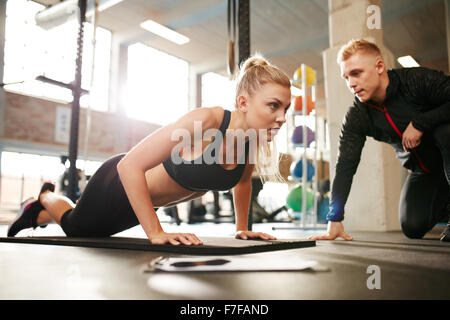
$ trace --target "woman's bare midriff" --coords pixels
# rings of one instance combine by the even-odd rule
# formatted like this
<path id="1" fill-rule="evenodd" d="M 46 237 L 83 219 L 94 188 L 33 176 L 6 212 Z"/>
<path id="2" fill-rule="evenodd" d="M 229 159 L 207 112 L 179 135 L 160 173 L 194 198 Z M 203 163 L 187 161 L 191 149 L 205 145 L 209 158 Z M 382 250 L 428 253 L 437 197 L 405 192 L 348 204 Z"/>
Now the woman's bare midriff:
<path id="1" fill-rule="evenodd" d="M 152 202 L 155 207 L 170 206 L 203 196 L 207 192 L 198 192 L 186 189 L 171 178 L 168 174 L 162 163 L 157 166 L 147 171 L 145 175 L 147 184 Z M 180 152 L 180 156 L 183 160 L 190 161 L 200 156 L 206 149 L 212 141 L 202 141 L 202 147 L 200 152 L 198 154 L 194 145 L 191 145 L 191 155 L 184 155 L 182 149 Z M 233 149 L 234 158 L 234 162 L 227 164 L 225 163 L 220 165 L 226 170 L 231 170 L 237 167 L 237 159 L 241 157 L 243 151 L 238 152 Z M 226 137 L 224 137 L 221 147 L 223 155 L 223 159 L 226 159 L 227 150 L 226 145 Z M 223 111 L 221 111 L 221 117 L 223 117 Z"/>
<path id="2" fill-rule="evenodd" d="M 147 184 L 152 202 L 155 207 L 171 206 L 203 196 L 207 192 L 198 192 L 186 189 L 171 178 L 162 164 L 162 163 L 157 166 L 147 171 L 145 175 Z M 233 164 L 223 165 L 221 166 L 226 170 L 232 170 L 237 166 L 237 162 Z"/>
<path id="3" fill-rule="evenodd" d="M 155 207 L 170 206 L 200 197 L 207 192 L 198 192 L 186 189 L 181 186 L 170 177 L 161 163 L 159 165 L 147 171 L 145 175 L 147 184 L 152 202 Z"/>

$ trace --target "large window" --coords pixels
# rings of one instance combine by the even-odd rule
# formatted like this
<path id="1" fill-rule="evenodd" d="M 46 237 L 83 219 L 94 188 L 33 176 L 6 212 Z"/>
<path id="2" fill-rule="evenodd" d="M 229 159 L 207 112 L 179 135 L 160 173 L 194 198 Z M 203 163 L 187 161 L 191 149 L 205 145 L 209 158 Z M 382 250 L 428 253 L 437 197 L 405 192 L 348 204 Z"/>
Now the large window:
<path id="1" fill-rule="evenodd" d="M 3 83 L 25 82 L 6 86 L 5 88 L 19 93 L 71 102 L 73 98 L 70 90 L 53 85 L 34 80 L 37 76 L 42 75 L 55 80 L 67 83 L 73 82 L 75 75 L 75 65 L 77 46 L 78 20 L 74 19 L 60 26 L 47 30 L 35 25 L 35 14 L 46 7 L 32 1 L 22 0 L 7 1 L 4 54 L 4 72 Z M 85 22 L 82 79 L 82 88 L 91 89 L 91 94 L 82 97 L 81 102 L 82 106 L 90 105 L 94 110 L 108 111 L 109 80 L 110 68 L 111 32 L 99 26 L 96 31 L 96 49 L 93 83 L 90 87 L 93 55 L 93 25 Z"/>
<path id="2" fill-rule="evenodd" d="M 213 72 L 209 72 L 202 75 L 202 107 L 220 106 L 231 111 L 234 109 L 235 101 L 235 81 L 229 80 L 228 78 L 221 75 Z"/>
<path id="3" fill-rule="evenodd" d="M 165 125 L 177 119 L 188 111 L 188 86 L 189 66 L 187 62 L 175 57 L 140 43 L 129 46 L 128 52 L 128 71 L 127 84 L 125 92 L 125 102 L 126 114 L 130 117 L 161 125 Z"/>
<path id="4" fill-rule="evenodd" d="M 21 202 L 30 197 L 36 197 L 44 181 L 52 181 L 56 182 L 56 192 L 60 194 L 61 186 L 60 184 L 63 173 L 68 167 L 68 162 L 64 165 L 59 157 L 37 155 L 33 154 L 10 152 L 5 151 L 1 153 L 1 166 L 0 207 L 3 208 L 17 209 Z M 86 161 L 78 159 L 76 163 L 77 168 L 81 169 L 87 177 L 93 175 L 102 163 L 97 161 Z"/>

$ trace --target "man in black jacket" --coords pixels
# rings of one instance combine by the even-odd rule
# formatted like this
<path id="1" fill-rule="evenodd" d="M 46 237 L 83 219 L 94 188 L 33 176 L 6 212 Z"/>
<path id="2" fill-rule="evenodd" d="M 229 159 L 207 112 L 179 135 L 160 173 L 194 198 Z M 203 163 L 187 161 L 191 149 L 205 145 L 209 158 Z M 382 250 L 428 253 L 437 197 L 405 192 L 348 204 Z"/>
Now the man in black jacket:
<path id="1" fill-rule="evenodd" d="M 367 136 L 372 137 L 376 140 L 388 143 L 394 148 L 398 158 L 409 173 L 401 192 L 399 215 L 403 233 L 410 238 L 422 238 L 437 222 L 448 221 L 450 209 L 450 77 L 441 72 L 425 68 L 410 68 L 387 70 L 378 47 L 373 43 L 363 40 L 353 40 L 339 50 L 338 59 L 342 76 L 351 92 L 355 95 L 354 103 L 347 112 L 341 129 L 339 151 L 331 193 L 330 211 L 327 216 L 328 224 L 327 234 L 309 237 L 316 240 L 333 239 L 340 237 L 352 241 L 352 237 L 345 233 L 342 223 L 344 216 L 344 209 L 350 190 L 353 178 L 359 163 L 362 150 Z M 441 241 L 450 241 L 450 221 L 441 236 Z"/>

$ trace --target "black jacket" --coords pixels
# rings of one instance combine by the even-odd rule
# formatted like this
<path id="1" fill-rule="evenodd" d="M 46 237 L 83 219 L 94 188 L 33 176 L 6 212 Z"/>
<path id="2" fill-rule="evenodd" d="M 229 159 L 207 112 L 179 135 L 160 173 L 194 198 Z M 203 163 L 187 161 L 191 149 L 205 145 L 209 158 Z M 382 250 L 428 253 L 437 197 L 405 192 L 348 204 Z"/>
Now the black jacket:
<path id="1" fill-rule="evenodd" d="M 342 125 L 337 163 L 331 192 L 330 211 L 326 220 L 333 221 L 342 221 L 344 217 L 344 207 L 349 194 L 353 178 L 359 164 L 362 150 L 367 136 L 372 137 L 376 140 L 388 143 L 394 148 L 397 156 L 404 167 L 414 172 L 431 172 L 442 169 L 440 154 L 433 140 L 433 130 L 440 125 L 450 122 L 450 77 L 441 72 L 424 68 L 405 68 L 388 70 L 389 83 L 384 105 L 379 106 L 370 101 L 362 104 L 355 96 L 354 104 L 349 108 Z M 416 129 L 424 132 L 419 146 L 410 152 L 405 152 L 403 149 L 401 136 L 411 121 Z"/>

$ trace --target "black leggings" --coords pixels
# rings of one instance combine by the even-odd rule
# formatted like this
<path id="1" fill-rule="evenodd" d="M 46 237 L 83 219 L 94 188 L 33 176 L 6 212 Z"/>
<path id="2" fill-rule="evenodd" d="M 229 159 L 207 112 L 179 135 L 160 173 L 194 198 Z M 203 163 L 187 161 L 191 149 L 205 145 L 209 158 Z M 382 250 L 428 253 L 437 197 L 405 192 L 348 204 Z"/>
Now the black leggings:
<path id="1" fill-rule="evenodd" d="M 75 209 L 65 212 L 61 220 L 61 227 L 67 236 L 76 237 L 103 237 L 112 235 L 138 225 L 139 222 L 130 204 L 118 175 L 117 168 L 118 162 L 123 158 L 124 154 L 120 154 L 111 158 L 104 163 L 89 180 L 86 187 L 77 203 Z"/>
<path id="2" fill-rule="evenodd" d="M 404 184 L 401 194 L 399 208 L 399 216 L 402 230 L 405 235 L 410 238 L 421 238 L 439 222 L 448 221 L 449 217 L 450 193 L 450 124 L 446 124 L 437 128 L 434 132 L 434 141 L 440 152 L 434 156 L 441 157 L 443 170 L 434 170 L 432 174 L 413 172 L 408 176 Z"/>

